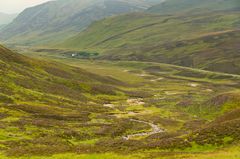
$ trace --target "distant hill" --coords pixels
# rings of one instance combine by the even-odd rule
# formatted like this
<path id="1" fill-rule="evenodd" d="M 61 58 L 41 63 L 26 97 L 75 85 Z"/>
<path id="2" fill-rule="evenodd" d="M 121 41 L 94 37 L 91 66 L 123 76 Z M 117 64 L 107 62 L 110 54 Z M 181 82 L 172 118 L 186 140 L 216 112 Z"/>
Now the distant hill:
<path id="1" fill-rule="evenodd" d="M 240 1 L 238 0 L 166 0 L 166 1 L 162 3 L 149 8 L 147 12 L 153 13 L 166 14 L 186 13 L 190 13 L 192 14 L 200 12 L 216 11 L 225 10 L 239 10 L 240 8 Z"/>
<path id="2" fill-rule="evenodd" d="M 18 15 L 16 14 L 12 14 L 0 13 L 0 29 L 1 27 L 1 26 L 5 25 L 11 22 L 12 22 L 12 20 Z"/>
<path id="3" fill-rule="evenodd" d="M 84 29 L 93 22 L 106 17 L 131 12 L 142 11 L 152 6 L 152 5 L 163 0 L 150 0 L 152 1 L 142 0 L 127 1 L 125 0 L 59 0 L 57 1 L 51 1 L 25 10 L 10 24 L 3 29 L 0 33 L 0 38 L 8 42 L 14 43 L 31 45 L 32 44 L 45 44 L 50 42 L 54 42 L 62 40 L 64 38 L 70 37 Z"/>
<path id="4" fill-rule="evenodd" d="M 239 48 L 238 46 L 239 40 L 240 16 L 239 11 L 217 11 L 209 13 L 203 13 L 196 15 L 157 15 L 137 13 L 119 16 L 106 19 L 93 24 L 85 31 L 59 45 L 63 48 L 87 50 L 93 50 L 101 55 L 95 58 L 114 60 L 132 60 L 149 61 L 169 63 L 183 66 L 194 67 L 222 72 L 235 73 L 239 74 L 240 70 Z"/>

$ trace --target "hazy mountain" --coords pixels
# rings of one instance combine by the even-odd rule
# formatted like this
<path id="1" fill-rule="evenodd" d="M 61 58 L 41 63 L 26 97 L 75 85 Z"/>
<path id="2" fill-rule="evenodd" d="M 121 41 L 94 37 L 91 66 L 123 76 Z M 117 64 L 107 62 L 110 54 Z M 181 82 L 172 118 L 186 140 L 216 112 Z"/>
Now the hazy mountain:
<path id="1" fill-rule="evenodd" d="M 16 14 L 12 14 L 0 13 L 0 27 L 11 22 L 12 22 L 12 20 L 18 15 Z"/>
<path id="2" fill-rule="evenodd" d="M 150 1 L 142 0 L 135 0 L 131 1 L 123 0 L 59 0 L 45 3 L 25 10 L 10 24 L 0 33 L 0 37 L 4 40 L 8 40 L 8 41 L 26 44 L 45 43 L 62 40 L 62 37 L 69 37 L 82 30 L 86 27 L 93 22 L 106 17 L 124 13 L 140 11 L 144 10 L 148 8 L 157 2 L 161 2 L 161 0 L 154 0 Z"/>

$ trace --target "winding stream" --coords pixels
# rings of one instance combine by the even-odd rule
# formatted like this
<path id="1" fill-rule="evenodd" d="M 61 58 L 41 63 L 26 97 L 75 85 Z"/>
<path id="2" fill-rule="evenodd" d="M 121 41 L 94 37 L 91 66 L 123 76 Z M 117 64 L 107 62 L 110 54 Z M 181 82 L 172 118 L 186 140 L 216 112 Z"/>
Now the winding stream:
<path id="1" fill-rule="evenodd" d="M 123 137 L 123 139 L 128 140 L 135 137 L 147 136 L 152 135 L 158 133 L 164 132 L 164 130 L 160 128 L 156 125 L 149 122 L 142 121 L 140 120 L 130 119 L 130 120 L 135 122 L 147 124 L 147 125 L 151 126 L 152 130 L 151 132 L 140 133 L 128 135 Z"/>

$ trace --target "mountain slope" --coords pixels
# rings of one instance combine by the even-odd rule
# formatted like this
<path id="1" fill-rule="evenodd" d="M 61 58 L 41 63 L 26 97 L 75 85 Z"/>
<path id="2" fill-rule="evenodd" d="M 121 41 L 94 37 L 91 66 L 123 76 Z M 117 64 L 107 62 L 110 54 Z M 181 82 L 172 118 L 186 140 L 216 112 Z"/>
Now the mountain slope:
<path id="1" fill-rule="evenodd" d="M 182 66 L 198 68 L 212 71 L 229 73 L 236 74 L 240 74 L 240 59 L 239 55 L 240 53 L 238 45 L 240 41 L 240 30 L 232 30 L 221 33 L 214 32 L 199 38 L 179 41 L 157 45 L 151 46 L 147 46 L 139 48 L 134 47 L 136 52 L 129 54 L 121 54 L 121 55 L 114 53 L 104 55 L 99 58 L 114 60 L 120 59 L 129 60 L 152 61 L 157 62 L 161 62 L 173 64 Z M 133 50 L 133 48 L 129 48 L 125 49 L 120 49 L 115 52 L 121 51 L 126 52 Z M 146 53 L 142 53 L 145 51 Z"/>
<path id="2" fill-rule="evenodd" d="M 100 83 L 105 82 L 111 85 L 121 84 L 122 83 L 111 78 L 98 76 L 85 71 L 79 68 L 69 67 L 69 66 L 52 62 L 41 61 L 29 58 L 13 52 L 2 46 L 0 46 L 0 66 L 1 64 L 0 73 L 1 81 L 0 85 L 1 91 L 1 95 L 8 96 L 12 98 L 14 103 L 31 102 L 31 100 L 35 98 L 33 94 L 44 95 L 42 94 L 48 95 L 53 98 L 55 95 L 56 99 L 61 96 L 69 100 L 71 99 L 76 102 L 85 102 L 89 98 L 84 97 L 84 93 L 94 93 L 94 87 Z M 33 93 L 28 94 L 29 91 Z M 36 95 L 36 100 L 38 98 Z M 98 90 L 101 91 L 101 89 Z"/>
<path id="3" fill-rule="evenodd" d="M 3 25 L 5 25 L 11 22 L 17 15 L 18 14 L 10 14 L 0 13 L 0 26 Z"/>
<path id="4" fill-rule="evenodd" d="M 240 16 L 239 11 L 227 11 L 225 12 L 219 12 L 203 13 L 196 15 L 177 15 L 167 16 L 138 13 L 114 17 L 103 20 L 93 24 L 85 31 L 74 37 L 69 39 L 59 46 L 63 48 L 83 50 L 91 52 L 97 52 L 101 54 L 97 58 L 115 60 L 135 60 L 161 62 L 174 64 L 216 71 L 239 74 L 240 67 L 239 64 L 239 49 L 238 45 L 239 41 Z M 176 31 L 176 26 L 178 27 Z"/>
<path id="5" fill-rule="evenodd" d="M 173 14 L 187 12 L 192 14 L 196 14 L 198 12 L 219 11 L 220 10 L 239 10 L 240 8 L 240 2 L 237 0 L 210 0 L 212 1 L 206 0 L 200 0 L 202 1 L 196 0 L 168 0 L 160 4 L 154 6 L 148 9 L 147 12 L 153 13 L 166 14 Z"/>
<path id="6" fill-rule="evenodd" d="M 59 0 L 57 1 L 52 1 L 39 5 L 35 7 L 29 8 L 22 12 L 12 23 L 7 26 L 0 32 L 0 36 L 2 40 L 7 40 L 7 42 L 22 44 L 39 44 L 59 41 L 63 38 L 69 37 L 83 30 L 90 24 L 95 21 L 106 17 L 124 13 L 139 11 L 146 9 L 152 5 L 157 0 L 148 2 L 139 0 L 130 1 L 122 0 Z"/>

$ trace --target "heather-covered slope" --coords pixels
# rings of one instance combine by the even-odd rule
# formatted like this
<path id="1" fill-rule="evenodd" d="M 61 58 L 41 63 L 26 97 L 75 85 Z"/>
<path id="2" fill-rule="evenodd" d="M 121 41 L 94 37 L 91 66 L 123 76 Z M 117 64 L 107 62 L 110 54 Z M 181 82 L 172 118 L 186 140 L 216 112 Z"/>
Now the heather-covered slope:
<path id="1" fill-rule="evenodd" d="M 89 121 L 89 115 L 93 112 L 97 114 L 108 110 L 93 103 L 98 102 L 100 103 L 104 101 L 94 96 L 103 95 L 115 95 L 118 90 L 114 87 L 123 83 L 108 77 L 104 77 L 87 72 L 79 68 L 76 68 L 52 62 L 41 61 L 29 58 L 13 52 L 2 46 L 0 46 L 0 127 L 1 125 L 0 137 L 1 153 L 7 151 L 12 154 L 26 153 L 31 151 L 38 151 L 44 154 L 52 151 L 56 152 L 68 150 L 69 146 L 64 139 L 59 136 L 65 133 L 72 133 L 77 126 L 75 124 L 83 123 Z M 23 145 L 28 144 L 33 144 L 36 149 L 34 150 L 28 145 L 28 150 L 25 150 L 26 146 Z M 52 143 L 49 145 L 45 142 Z"/>
<path id="2" fill-rule="evenodd" d="M 33 59 L 15 53 L 1 46 L 0 51 L 0 124 L 1 128 L 0 135 L 0 158 L 45 158 L 49 159 L 70 158 L 121 158 L 125 159 L 146 158 L 164 159 L 164 157 L 174 157 L 180 159 L 182 154 L 188 159 L 208 156 L 211 149 L 217 157 L 226 151 L 220 147 L 225 147 L 234 152 L 224 154 L 228 157 L 239 154 L 236 148 L 239 142 L 239 83 L 240 76 L 205 71 L 170 65 L 155 63 L 133 62 L 118 62 L 114 63 L 99 61 L 82 61 L 78 59 L 66 58 L 58 58 L 60 63 Z M 74 66 L 67 66 L 62 63 L 67 63 Z M 86 68 L 88 72 L 79 68 Z"/>

